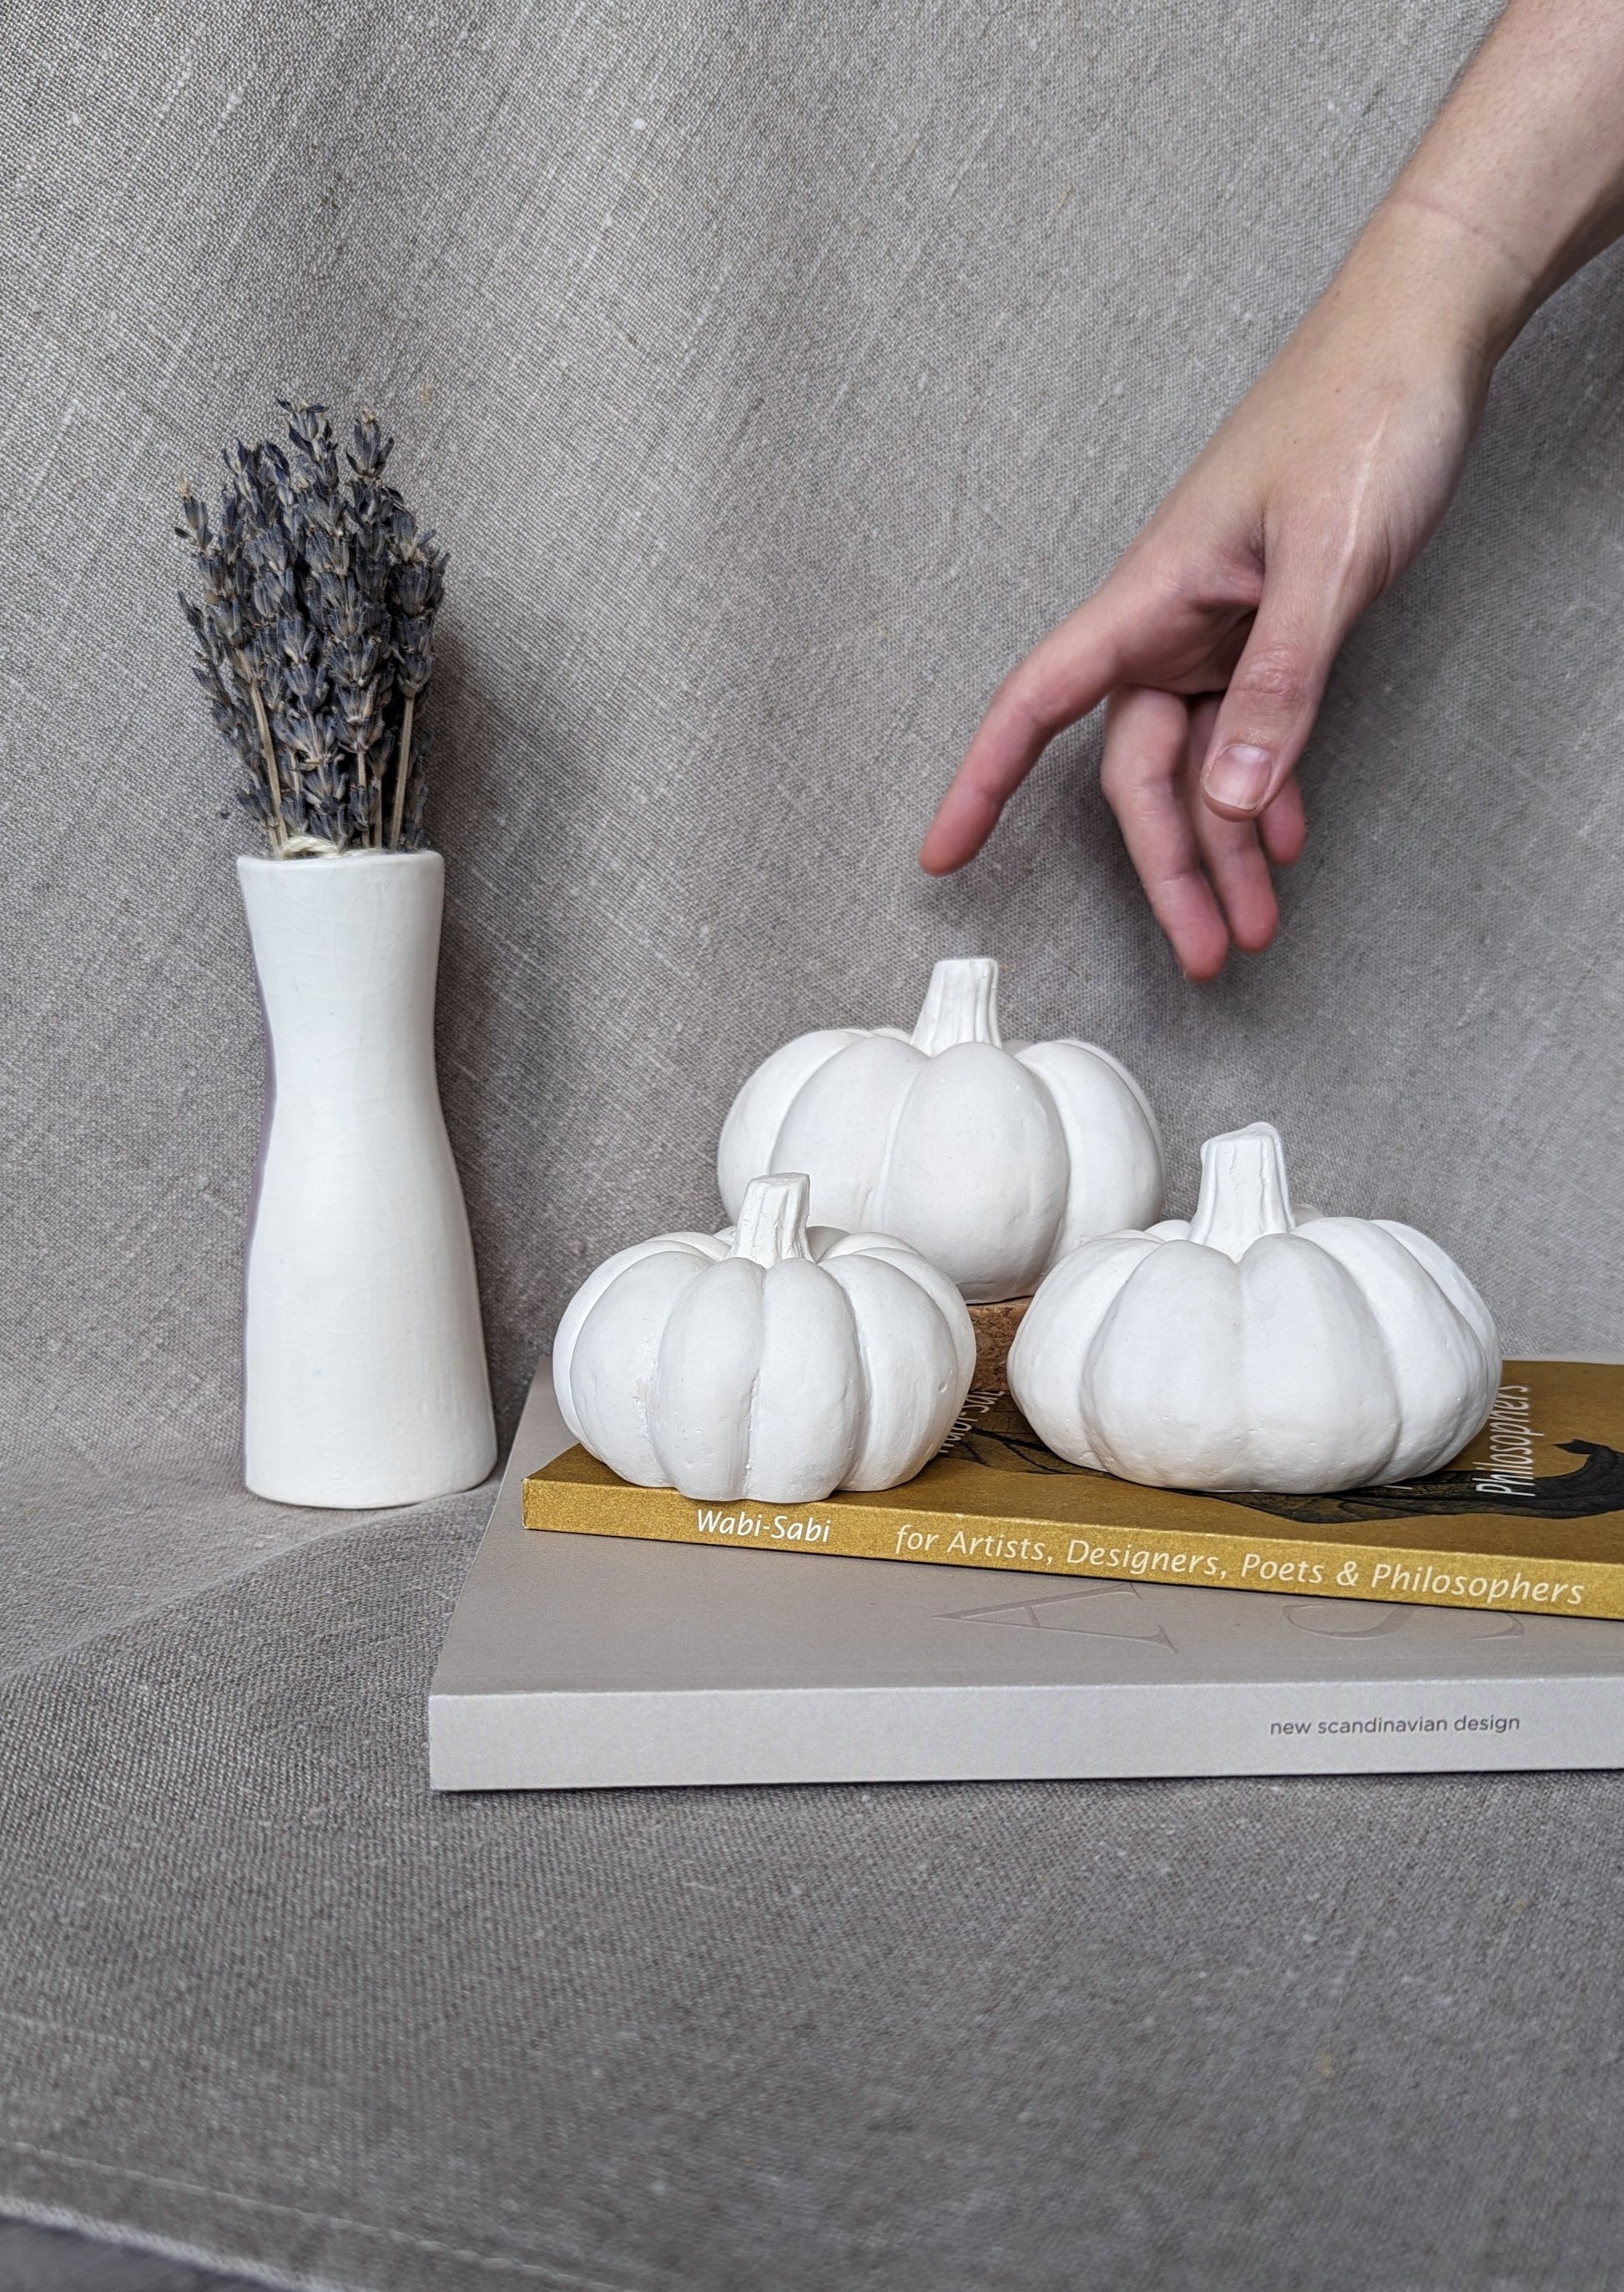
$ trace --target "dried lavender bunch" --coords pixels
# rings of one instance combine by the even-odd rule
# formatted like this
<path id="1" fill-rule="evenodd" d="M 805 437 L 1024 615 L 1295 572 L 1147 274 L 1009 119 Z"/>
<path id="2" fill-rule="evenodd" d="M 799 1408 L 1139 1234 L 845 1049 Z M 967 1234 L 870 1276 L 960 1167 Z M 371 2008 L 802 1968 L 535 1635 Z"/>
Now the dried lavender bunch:
<path id="1" fill-rule="evenodd" d="M 182 488 L 182 522 L 175 529 L 197 560 L 199 595 L 180 599 L 197 643 L 196 672 L 217 724 L 249 771 L 239 798 L 265 828 L 275 856 L 425 847 L 423 747 L 416 711 L 433 669 L 432 626 L 443 597 L 446 554 L 384 477 L 391 446 L 374 414 L 361 412 L 342 465 L 326 408 L 286 400 L 287 441 L 229 448 L 216 523 L 191 489 Z"/>

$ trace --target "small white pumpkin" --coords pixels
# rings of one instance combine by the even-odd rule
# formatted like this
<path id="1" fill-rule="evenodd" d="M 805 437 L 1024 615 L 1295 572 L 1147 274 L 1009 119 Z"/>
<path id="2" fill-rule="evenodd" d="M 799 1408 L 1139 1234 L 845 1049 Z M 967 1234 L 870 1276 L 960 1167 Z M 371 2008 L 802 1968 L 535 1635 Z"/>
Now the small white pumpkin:
<path id="1" fill-rule="evenodd" d="M 1412 1478 L 1447 1463 L 1486 1418 L 1499 1380 L 1499 1342 L 1484 1303 L 1454 1262 L 1427 1237 L 1403 1223 L 1336 1216 L 1293 1218 L 1279 1133 L 1260 1122 L 1206 1142 L 1195 1217 L 1095 1239 L 1068 1256 L 1042 1283 L 1017 1334 L 1009 1360 L 1009 1387 L 1022 1412 L 1049 1447 L 1073 1462 L 1155 1486 L 1309 1493 Z"/>
<path id="2" fill-rule="evenodd" d="M 1028 1295 L 1049 1264 L 1097 1233 L 1145 1224 L 1162 1207 L 1162 1144 L 1148 1102 L 1132 1076 L 1105 1050 L 1074 1040 L 1003 1045 L 996 1016 L 998 964 L 985 957 L 937 962 L 912 1034 L 894 1028 L 822 1029 L 796 1038 L 767 1058 L 739 1091 L 722 1131 L 717 1166 L 723 1204 L 736 1215 L 748 1181 L 760 1171 L 807 1170 L 812 1181 L 812 1215 L 834 1226 L 892 1233 L 947 1271 L 971 1302 Z"/>
<path id="3" fill-rule="evenodd" d="M 678 1231 L 621 1251 L 589 1276 L 567 1309 L 554 1345 L 554 1390 L 575 1438 L 628 1481 L 674 1488 L 694 1499 L 800 1502 L 821 1499 L 835 1489 L 880 1489 L 910 1479 L 938 1450 L 964 1400 L 977 1357 L 974 1331 L 963 1299 L 938 1269 L 886 1235 L 808 1229 L 808 1180 L 800 1173 L 757 1178 L 745 1187 L 736 1227 L 715 1236 Z"/>

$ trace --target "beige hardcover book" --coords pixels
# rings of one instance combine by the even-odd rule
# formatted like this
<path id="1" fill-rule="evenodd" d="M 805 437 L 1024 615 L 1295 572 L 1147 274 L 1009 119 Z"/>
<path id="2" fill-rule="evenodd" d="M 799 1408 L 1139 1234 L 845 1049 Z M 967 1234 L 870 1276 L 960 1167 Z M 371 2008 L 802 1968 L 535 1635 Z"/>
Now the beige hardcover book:
<path id="1" fill-rule="evenodd" d="M 1421 1481 L 1321 1496 L 1194 1494 L 1148 1489 L 1066 1464 L 1042 1448 L 1005 1393 L 973 1392 L 945 1452 L 903 1488 L 797 1505 L 693 1502 L 672 1491 L 629 1485 L 576 1446 L 526 1479 L 523 1519 L 530 1529 L 737 1548 L 1001 1569 L 1049 1578 L 1083 1577 L 1596 1618 L 1624 1618 L 1624 1366 L 1579 1361 L 1508 1362 L 1491 1423 L 1447 1468 Z"/>

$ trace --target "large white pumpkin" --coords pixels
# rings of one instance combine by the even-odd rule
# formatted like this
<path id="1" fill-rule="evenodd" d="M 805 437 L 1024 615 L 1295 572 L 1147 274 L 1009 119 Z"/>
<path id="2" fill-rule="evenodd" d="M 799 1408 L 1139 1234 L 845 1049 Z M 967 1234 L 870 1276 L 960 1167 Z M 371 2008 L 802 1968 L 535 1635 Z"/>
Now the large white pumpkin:
<path id="1" fill-rule="evenodd" d="M 670 1233 L 621 1252 L 591 1274 L 566 1310 L 554 1346 L 554 1384 L 561 1410 L 575 1439 L 626 1480 L 646 1486 L 672 1486 L 695 1500 L 816 1501 L 840 1487 L 873 1490 L 907 1481 L 939 1449 L 966 1396 L 977 1355 L 974 1331 L 961 1295 L 938 1270 L 888 1236 L 807 1228 L 808 1179 L 800 1173 L 754 1179 L 744 1190 L 736 1227 L 720 1234 Z"/>
<path id="2" fill-rule="evenodd" d="M 893 1028 L 824 1029 L 798 1037 L 767 1058 L 741 1088 L 723 1127 L 718 1158 L 720 1189 L 729 1215 L 736 1215 L 748 1181 L 761 1171 L 803 1170 L 811 1175 L 813 1217 L 838 1227 L 893 1233 L 947 1271 L 970 1301 L 1028 1295 L 1051 1263 L 1100 1232 L 1146 1224 L 1162 1207 L 1162 1156 L 1154 1118 L 1139 1085 L 1109 1053 L 1076 1040 L 1003 1045 L 997 1022 L 997 963 L 973 957 L 938 961 L 912 1034 Z"/>
<path id="3" fill-rule="evenodd" d="M 1497 1335 L 1486 1307 L 1459 1266 L 1427 1236 L 1402 1223 L 1335 1216 L 1293 1217 L 1278 1132 L 1261 1123 L 1206 1142 L 1195 1217 L 1095 1239 L 1070 1255 L 1042 1283 L 1017 1335 L 1008 1361 L 1011 1393 L 1040 1437 L 1064 1457 L 1140 1482 L 1195 1489 L 1316 1492 L 1410 1478 L 1443 1465 L 1486 1419 L 1501 1368 Z"/>

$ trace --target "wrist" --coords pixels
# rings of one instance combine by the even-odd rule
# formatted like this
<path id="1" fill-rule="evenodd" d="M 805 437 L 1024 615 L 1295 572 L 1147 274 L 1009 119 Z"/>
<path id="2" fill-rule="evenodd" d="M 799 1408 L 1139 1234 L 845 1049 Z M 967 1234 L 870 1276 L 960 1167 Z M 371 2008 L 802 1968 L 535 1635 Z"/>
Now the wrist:
<path id="1" fill-rule="evenodd" d="M 1325 300 L 1356 307 L 1367 324 L 1380 327 L 1387 338 L 1454 369 L 1469 387 L 1484 388 L 1494 367 L 1541 300 L 1540 286 L 1513 248 L 1423 186 L 1402 180 L 1375 212 L 1333 282 Z"/>

